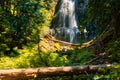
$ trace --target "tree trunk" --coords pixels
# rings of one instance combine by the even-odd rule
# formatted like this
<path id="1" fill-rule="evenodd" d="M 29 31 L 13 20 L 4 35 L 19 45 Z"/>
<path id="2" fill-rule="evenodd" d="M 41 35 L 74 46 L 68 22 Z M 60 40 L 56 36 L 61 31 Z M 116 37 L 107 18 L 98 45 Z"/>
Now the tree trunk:
<path id="1" fill-rule="evenodd" d="M 7 69 L 3 70 L 0 70 L 0 80 L 16 80 L 25 79 L 40 78 L 52 77 L 59 76 L 68 76 L 75 75 L 86 74 L 86 72 L 89 73 L 95 73 L 98 69 L 99 68 L 104 68 L 113 66 L 109 64 L 105 64 L 103 65 L 92 65 L 86 66 L 88 65 L 84 66 L 76 66 L 60 67 L 54 67 L 38 68 L 22 69 L 15 69 L 5 70 Z"/>

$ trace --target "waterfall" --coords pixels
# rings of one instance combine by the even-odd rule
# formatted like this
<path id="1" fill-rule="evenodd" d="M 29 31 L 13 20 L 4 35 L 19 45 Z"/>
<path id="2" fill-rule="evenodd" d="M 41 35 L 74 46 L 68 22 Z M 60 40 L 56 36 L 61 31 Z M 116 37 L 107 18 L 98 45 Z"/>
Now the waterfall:
<path id="1" fill-rule="evenodd" d="M 54 18 L 52 27 L 54 27 L 56 35 L 56 39 L 57 38 L 61 40 L 67 41 L 71 43 L 77 43 L 78 41 L 78 35 L 80 32 L 78 28 L 78 22 L 79 24 L 77 17 L 78 17 L 76 13 L 77 13 L 76 10 L 77 0 L 60 0 L 58 5 L 58 9 L 57 7 L 58 11 L 56 13 Z"/>

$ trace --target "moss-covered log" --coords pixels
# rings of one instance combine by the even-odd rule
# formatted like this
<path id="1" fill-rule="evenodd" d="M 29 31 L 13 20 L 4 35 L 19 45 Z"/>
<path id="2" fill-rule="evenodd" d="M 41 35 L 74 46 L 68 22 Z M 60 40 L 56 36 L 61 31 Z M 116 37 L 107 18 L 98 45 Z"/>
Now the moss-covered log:
<path id="1" fill-rule="evenodd" d="M 10 69 L 0 70 L 0 80 L 15 80 L 24 79 L 39 78 L 53 77 L 58 76 L 68 76 L 75 75 L 86 74 L 86 72 L 88 73 L 92 73 L 96 72 L 99 68 L 104 68 L 112 66 L 113 65 L 107 64 L 103 64 L 105 65 L 91 65 L 87 66 L 89 65 L 83 66 L 75 66 L 59 67 L 52 67 L 38 68 L 22 69 Z"/>

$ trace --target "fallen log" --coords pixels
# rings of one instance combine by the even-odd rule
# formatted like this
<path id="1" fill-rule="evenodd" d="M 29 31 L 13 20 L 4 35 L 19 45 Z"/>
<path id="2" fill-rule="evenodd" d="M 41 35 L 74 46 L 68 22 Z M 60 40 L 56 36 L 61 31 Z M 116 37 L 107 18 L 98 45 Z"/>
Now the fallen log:
<path id="1" fill-rule="evenodd" d="M 113 66 L 110 64 L 104 64 L 102 65 L 91 65 L 87 66 L 89 65 L 83 66 L 75 66 L 59 67 L 50 67 L 38 68 L 22 69 L 10 69 L 0 70 L 0 80 L 14 80 L 25 79 L 40 78 L 52 77 L 59 76 L 66 76 L 75 75 L 86 74 L 87 71 L 87 73 L 91 72 L 95 72 L 100 68 L 104 68 Z"/>
<path id="2" fill-rule="evenodd" d="M 82 44 L 76 44 L 64 41 L 56 39 L 51 35 L 49 34 L 45 35 L 44 38 L 45 38 L 52 41 L 60 43 L 66 45 L 76 46 L 80 46 Z"/>
<path id="3" fill-rule="evenodd" d="M 58 40 L 57 39 L 52 41 L 57 42 L 64 44 L 65 45 L 77 46 L 80 46 L 82 44 L 76 44 L 64 41 Z"/>

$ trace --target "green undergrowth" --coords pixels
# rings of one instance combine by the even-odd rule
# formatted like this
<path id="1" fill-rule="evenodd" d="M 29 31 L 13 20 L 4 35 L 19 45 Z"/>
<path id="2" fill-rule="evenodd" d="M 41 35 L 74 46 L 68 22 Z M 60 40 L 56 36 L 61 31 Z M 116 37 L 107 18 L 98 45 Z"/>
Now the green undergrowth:
<path id="1" fill-rule="evenodd" d="M 77 49 L 67 51 L 66 53 L 68 57 L 68 58 L 71 62 L 71 65 L 85 65 L 85 63 L 89 61 L 91 58 L 92 60 L 93 54 L 94 56 L 94 51 L 93 50 L 81 49 L 75 48 Z"/>
<path id="2" fill-rule="evenodd" d="M 118 78 L 118 80 L 120 79 L 119 75 L 120 77 L 120 38 L 116 38 L 118 39 L 114 39 L 110 41 L 107 45 L 105 49 L 107 53 L 108 52 L 109 53 L 107 57 L 107 61 L 108 59 L 109 63 L 114 64 L 116 68 L 111 71 L 112 76 L 114 76 L 114 78 L 115 78 L 119 77 Z M 117 80 L 117 79 L 113 79 L 113 80 Z"/>
<path id="3" fill-rule="evenodd" d="M 106 49 L 106 50 L 109 54 L 108 59 L 111 63 L 120 63 L 120 38 L 118 38 L 118 39 L 110 41 L 107 46 Z"/>
<path id="4" fill-rule="evenodd" d="M 28 68 L 41 67 L 56 66 L 66 66 L 77 65 L 81 65 L 90 60 L 93 54 L 93 52 L 91 51 L 78 49 L 70 50 L 66 51 L 64 54 L 61 52 L 57 52 L 59 53 L 49 51 L 47 52 L 38 52 L 38 45 L 36 44 L 33 45 L 29 44 L 30 45 L 23 46 L 23 49 L 19 49 L 16 47 L 15 47 L 13 52 L 9 53 L 9 55 L 1 55 L 0 60 L 0 69 L 9 68 Z"/>
<path id="5" fill-rule="evenodd" d="M 62 66 L 76 66 L 81 65 L 79 66 L 86 65 L 91 65 L 91 63 L 87 64 L 86 63 L 90 61 L 93 57 L 94 53 L 94 51 L 85 49 L 80 49 L 76 48 L 73 50 L 68 50 L 64 52 L 60 51 L 61 52 L 54 52 L 50 51 L 46 52 L 38 52 L 38 44 L 32 44 L 32 43 L 22 47 L 22 49 L 17 49 L 19 48 L 15 47 L 13 52 L 9 53 L 9 55 L 1 55 L 0 60 L 0 69 L 4 69 L 19 68 L 31 68 L 40 67 L 44 67 L 55 66 L 53 67 Z M 120 60 L 119 56 L 120 50 L 119 48 L 120 44 L 120 39 L 116 39 L 118 40 L 114 40 L 108 43 L 106 47 L 106 51 L 109 52 L 108 59 L 110 62 L 111 63 L 117 65 L 114 67 L 118 67 L 116 69 L 112 68 L 104 69 L 99 69 L 95 74 L 91 74 L 87 73 L 83 75 L 75 76 L 72 77 L 75 79 L 79 79 L 90 80 L 88 79 L 97 80 L 103 79 L 108 80 L 117 80 L 118 77 L 119 79 L 120 70 L 120 66 L 119 62 Z M 70 77 L 57 77 L 58 80 L 62 80 L 67 79 Z M 49 80 L 54 80 L 54 78 L 50 78 Z M 43 80 L 41 79 L 35 79 L 38 80 Z"/>
<path id="6" fill-rule="evenodd" d="M 42 63 L 39 58 L 37 49 L 37 45 L 32 46 L 30 47 L 31 46 L 27 47 L 29 46 L 24 46 L 23 49 L 19 49 L 16 47 L 15 46 L 14 51 L 17 53 L 11 53 L 13 52 L 9 53 L 11 55 L 7 56 L 2 56 L 0 59 L 0 68 L 26 68 L 33 67 L 37 66 L 35 67 L 42 65 Z"/>

